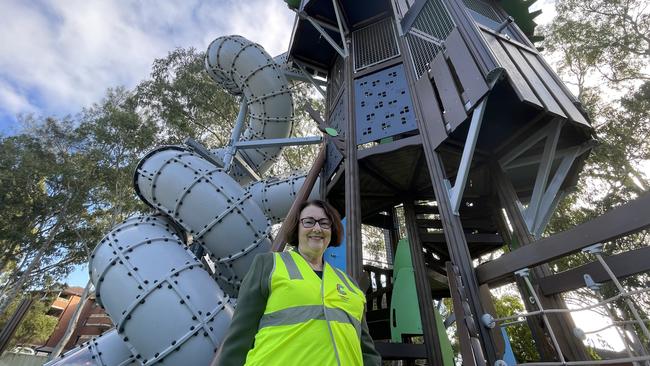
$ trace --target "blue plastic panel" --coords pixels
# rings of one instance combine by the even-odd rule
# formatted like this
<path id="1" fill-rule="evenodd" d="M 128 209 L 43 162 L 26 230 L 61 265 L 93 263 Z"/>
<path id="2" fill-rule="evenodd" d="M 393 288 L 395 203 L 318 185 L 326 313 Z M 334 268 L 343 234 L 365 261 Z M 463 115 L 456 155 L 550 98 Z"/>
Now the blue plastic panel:
<path id="1" fill-rule="evenodd" d="M 405 76 L 403 63 L 355 80 L 355 107 L 357 144 L 362 144 L 417 129 L 413 106 Z"/>

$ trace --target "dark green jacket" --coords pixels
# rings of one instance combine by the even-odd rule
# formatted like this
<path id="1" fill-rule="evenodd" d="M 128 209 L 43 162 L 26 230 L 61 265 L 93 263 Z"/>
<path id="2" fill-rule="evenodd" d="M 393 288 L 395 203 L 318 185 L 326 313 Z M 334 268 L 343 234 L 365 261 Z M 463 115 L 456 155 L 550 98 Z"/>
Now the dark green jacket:
<path id="1" fill-rule="evenodd" d="M 237 304 L 232 321 L 225 338 L 218 352 L 214 365 L 223 366 L 235 366 L 244 365 L 248 351 L 254 346 L 254 339 L 258 329 L 259 322 L 263 315 L 269 294 L 270 277 L 273 267 L 273 253 L 266 253 L 257 255 L 242 282 L 237 300 Z M 374 344 L 370 336 L 364 315 L 362 322 L 361 345 L 364 366 L 370 366 L 381 365 L 381 357 L 374 348 Z"/>

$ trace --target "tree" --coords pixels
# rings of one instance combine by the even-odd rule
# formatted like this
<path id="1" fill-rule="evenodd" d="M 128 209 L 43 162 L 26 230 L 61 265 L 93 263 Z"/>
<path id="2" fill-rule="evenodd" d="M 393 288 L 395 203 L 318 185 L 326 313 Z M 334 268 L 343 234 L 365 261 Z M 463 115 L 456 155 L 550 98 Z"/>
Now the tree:
<path id="1" fill-rule="evenodd" d="M 556 4 L 558 15 L 545 30 L 546 38 L 544 45 L 558 61 L 557 66 L 563 79 L 573 86 L 591 118 L 600 143 L 591 153 L 585 165 L 575 192 L 561 203 L 547 230 L 546 235 L 565 230 L 593 218 L 646 192 L 650 182 L 642 167 L 650 160 L 650 145 L 647 138 L 650 133 L 650 77 L 647 66 L 650 62 L 650 14 L 646 2 L 639 0 L 558 0 Z M 605 245 L 605 255 L 626 251 L 648 245 L 647 232 L 640 232 L 614 241 Z M 582 305 L 594 303 L 602 297 L 610 297 L 618 292 L 609 284 L 602 289 L 599 294 L 585 288 L 568 295 L 570 301 Z M 561 271 L 595 260 L 589 256 L 577 253 L 552 263 L 556 270 Z M 622 282 L 628 291 L 646 287 L 648 276 L 643 274 L 628 278 Z M 621 299 L 613 303 L 615 320 L 631 319 L 630 311 Z M 638 309 L 650 309 L 650 300 L 647 295 L 638 295 L 634 300 Z"/>
<path id="2" fill-rule="evenodd" d="M 9 349 L 17 345 L 30 344 L 40 344 L 46 341 L 57 325 L 58 319 L 53 316 L 47 315 L 50 305 L 51 299 L 40 299 L 34 301 L 15 332 L 7 347 Z M 4 325 L 15 310 L 21 301 L 17 299 L 11 303 L 6 312 L 0 315 L 0 324 Z"/>
<path id="3" fill-rule="evenodd" d="M 532 362 L 539 360 L 539 354 L 535 346 L 530 328 L 524 323 L 505 328 L 511 342 L 511 346 L 516 359 L 519 363 Z M 513 295 L 506 294 L 497 298 L 493 296 L 493 301 L 496 311 L 496 318 L 507 317 L 526 312 L 524 305 L 518 297 Z"/>

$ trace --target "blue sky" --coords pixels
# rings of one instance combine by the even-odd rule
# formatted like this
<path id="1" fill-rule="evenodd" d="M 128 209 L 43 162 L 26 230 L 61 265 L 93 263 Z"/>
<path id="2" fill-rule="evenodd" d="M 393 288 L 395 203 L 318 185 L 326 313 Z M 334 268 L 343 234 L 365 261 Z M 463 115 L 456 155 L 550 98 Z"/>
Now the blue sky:
<path id="1" fill-rule="evenodd" d="M 0 133 L 9 134 L 17 132 L 16 115 L 26 114 L 63 116 L 77 113 L 82 108 L 100 100 L 107 88 L 118 86 L 132 87 L 148 76 L 152 61 L 165 55 L 176 47 L 194 47 L 204 51 L 211 40 L 221 35 L 240 34 L 260 43 L 274 56 L 287 50 L 294 15 L 281 0 L 221 1 L 194 0 L 182 1 L 124 0 L 104 1 L 70 0 L 34 0 L 28 1 L 2 0 L 3 19 L 0 23 Z"/>
<path id="2" fill-rule="evenodd" d="M 163 57 L 177 47 L 194 47 L 203 51 L 215 37 L 231 34 L 240 34 L 264 46 L 272 56 L 287 51 L 294 16 L 282 0 L 220 1 L 191 0 L 182 2 L 165 0 L 160 1 L 144 0 L 89 1 L 83 0 L 36 0 L 30 1 L 2 0 L 3 20 L 0 24 L 0 134 L 9 135 L 19 133 L 18 115 L 25 114 L 61 117 L 78 113 L 81 109 L 101 100 L 107 88 L 119 86 L 133 87 L 140 81 L 148 77 L 154 59 Z M 88 277 L 87 266 L 80 266 L 67 280 L 70 285 L 84 286 Z"/>

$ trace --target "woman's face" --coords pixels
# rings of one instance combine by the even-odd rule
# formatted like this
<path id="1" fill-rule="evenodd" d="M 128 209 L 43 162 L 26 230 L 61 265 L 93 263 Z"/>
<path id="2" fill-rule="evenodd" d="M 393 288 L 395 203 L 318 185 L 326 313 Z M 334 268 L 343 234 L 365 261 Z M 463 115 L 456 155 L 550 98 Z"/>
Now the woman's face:
<path id="1" fill-rule="evenodd" d="M 327 229 L 322 228 L 318 221 L 321 220 L 325 220 L 331 225 L 331 221 L 327 216 L 325 212 L 321 207 L 310 205 L 302 210 L 300 214 L 300 222 L 298 226 L 298 238 L 299 244 L 298 248 L 301 253 L 313 255 L 322 255 L 329 244 L 331 240 L 331 227 Z M 306 218 L 310 218 L 317 221 L 312 228 L 305 228 L 302 221 Z"/>

